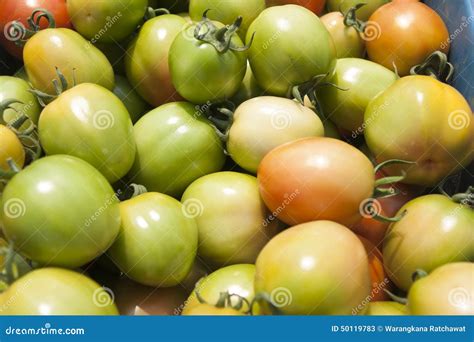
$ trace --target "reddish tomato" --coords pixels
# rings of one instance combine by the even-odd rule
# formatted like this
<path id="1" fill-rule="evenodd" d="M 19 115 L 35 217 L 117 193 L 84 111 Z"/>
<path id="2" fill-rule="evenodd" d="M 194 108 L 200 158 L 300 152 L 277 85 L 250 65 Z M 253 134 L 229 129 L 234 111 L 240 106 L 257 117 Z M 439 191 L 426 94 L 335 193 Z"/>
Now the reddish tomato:
<path id="1" fill-rule="evenodd" d="M 0 30 L 6 34 L 0 35 L 0 44 L 12 55 L 21 60 L 23 48 L 15 44 L 15 41 L 21 39 L 21 33 L 9 30 L 9 23 L 18 19 L 23 25 L 27 25 L 27 19 L 32 13 L 36 9 L 40 8 L 48 10 L 53 16 L 56 23 L 56 27 L 72 27 L 70 21 L 67 11 L 66 0 L 2 0 L 0 3 Z M 49 25 L 46 20 L 42 19 L 40 23 L 41 28 L 45 28 Z"/>
<path id="2" fill-rule="evenodd" d="M 323 11 L 325 6 L 326 0 L 267 0 L 267 5 L 268 7 L 272 6 L 276 6 L 290 4 L 294 4 L 302 6 L 312 11 L 318 15 L 321 15 Z"/>

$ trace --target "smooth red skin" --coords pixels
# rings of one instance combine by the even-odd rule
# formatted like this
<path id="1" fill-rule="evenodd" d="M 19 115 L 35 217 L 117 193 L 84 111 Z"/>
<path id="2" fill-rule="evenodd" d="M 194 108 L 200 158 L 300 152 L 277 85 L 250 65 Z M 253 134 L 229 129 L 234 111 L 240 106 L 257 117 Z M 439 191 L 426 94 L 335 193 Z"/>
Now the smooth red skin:
<path id="1" fill-rule="evenodd" d="M 0 0 L 0 30 L 1 28 L 0 43 L 8 53 L 20 60 L 23 58 L 23 47 L 17 46 L 14 42 L 7 40 L 4 34 L 3 34 L 5 26 L 12 21 L 17 20 L 26 26 L 27 22 L 27 19 L 35 9 L 42 8 L 48 10 L 53 16 L 56 22 L 56 27 L 68 28 L 72 28 L 67 10 L 66 0 Z M 42 19 L 40 23 L 42 29 L 49 27 L 46 19 Z"/>
<path id="2" fill-rule="evenodd" d="M 323 13 L 326 1 L 327 0 L 267 0 L 267 6 L 277 6 L 290 4 L 294 4 L 302 6 L 310 10 L 319 16 Z"/>

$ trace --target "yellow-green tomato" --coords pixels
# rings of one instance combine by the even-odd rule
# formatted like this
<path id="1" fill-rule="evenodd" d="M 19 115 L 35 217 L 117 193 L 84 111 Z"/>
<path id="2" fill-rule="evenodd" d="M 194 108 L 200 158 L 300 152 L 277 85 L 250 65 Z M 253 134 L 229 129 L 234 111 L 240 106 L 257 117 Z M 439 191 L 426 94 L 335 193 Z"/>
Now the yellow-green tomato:
<path id="1" fill-rule="evenodd" d="M 24 164 L 25 160 L 25 151 L 19 139 L 15 133 L 7 127 L 0 124 L 0 169 L 6 171 L 10 171 L 10 167 L 8 163 L 8 159 L 12 159 L 15 164 L 20 168 L 22 168 Z"/>
<path id="2" fill-rule="evenodd" d="M 398 80 L 370 102 L 366 109 L 364 120 L 366 142 L 370 149 L 380 162 L 392 159 L 401 159 L 416 162 L 416 164 L 390 166 L 386 170 L 389 175 L 400 175 L 403 169 L 407 174 L 404 183 L 426 186 L 437 186 L 443 178 L 469 164 L 474 159 L 474 123 L 472 111 L 467 101 L 456 89 L 429 76 L 407 76 Z"/>
<path id="3" fill-rule="evenodd" d="M 113 294 L 110 289 L 102 287 L 94 281 L 82 274 L 69 270 L 57 268 L 41 268 L 33 271 L 15 281 L 5 292 L 0 295 L 0 315 L 41 315 L 45 316 L 56 315 L 118 315 L 118 311 L 114 303 Z"/>
<path id="4" fill-rule="evenodd" d="M 268 219 L 269 213 L 260 196 L 256 177 L 235 172 L 218 172 L 200 178 L 192 183 L 183 194 L 182 201 L 185 212 L 188 216 L 195 217 L 199 231 L 199 256 L 207 263 L 220 266 L 228 264 L 245 263 L 254 263 L 259 252 L 275 233 L 278 227 L 278 221 Z"/>
<path id="5" fill-rule="evenodd" d="M 69 87 L 82 83 L 94 83 L 102 86 L 110 90 L 114 89 L 114 76 L 113 69 L 110 63 L 102 52 L 85 39 L 78 33 L 72 30 L 63 28 L 41 30 L 29 39 L 25 45 L 23 53 L 25 67 L 29 80 L 36 89 L 49 94 L 56 94 L 53 80 L 58 78 L 56 67 L 65 77 Z"/>
<path id="6" fill-rule="evenodd" d="M 197 290 L 202 299 L 207 303 L 214 304 L 218 302 L 221 293 L 226 292 L 232 295 L 237 295 L 246 299 L 249 303 L 253 300 L 255 295 L 254 288 L 255 266 L 251 264 L 236 264 L 219 269 L 199 281 L 196 285 L 196 287 L 189 297 L 185 302 L 185 306 L 182 313 L 185 315 L 194 307 L 200 305 L 200 303 L 196 295 Z M 249 306 L 244 304 L 240 310 L 242 312 L 249 311 Z M 232 303 L 236 303 L 239 299 L 235 296 L 231 298 Z"/>
<path id="7" fill-rule="evenodd" d="M 149 110 L 149 106 L 140 96 L 130 84 L 126 78 L 120 75 L 115 75 L 115 87 L 113 91 L 116 96 L 121 100 L 127 109 L 130 115 L 131 120 L 134 123 L 145 113 Z"/>
<path id="8" fill-rule="evenodd" d="M 318 91 L 319 99 L 324 115 L 329 118 L 340 128 L 360 134 L 363 132 L 364 114 L 366 108 L 372 99 L 385 90 L 397 80 L 396 74 L 390 70 L 376 63 L 362 59 L 356 58 L 342 58 L 337 61 L 335 72 L 328 80 L 332 85 L 320 87 Z"/>
<path id="9" fill-rule="evenodd" d="M 464 262 L 447 264 L 436 269 L 427 276 L 416 281 L 410 289 L 408 296 L 408 308 L 411 314 L 416 315 L 465 315 L 470 316 L 474 315 L 474 263 Z"/>
<path id="10" fill-rule="evenodd" d="M 216 132 L 202 115 L 198 108 L 189 103 L 183 102 L 175 102 L 158 107 L 145 115 L 137 122 L 134 128 L 134 133 L 137 146 L 137 154 L 134 165 L 129 174 L 130 178 L 135 182 L 143 185 L 149 190 L 168 194 L 179 198 L 190 183 L 207 174 L 220 171 L 225 161 L 225 156 L 222 143 Z"/>
<path id="11" fill-rule="evenodd" d="M 376 302 L 369 302 L 367 310 L 365 313 L 366 315 L 375 316 L 394 316 L 407 315 L 408 313 L 406 306 L 396 302 L 386 301 L 380 301 Z"/>
<path id="12" fill-rule="evenodd" d="M 120 216 L 117 198 L 111 186 L 100 172 L 84 161 L 73 156 L 57 155 L 39 159 L 14 176 L 8 183 L 3 192 L 0 215 L 3 231 L 8 241 L 14 241 L 15 246 L 21 254 L 40 264 L 72 268 L 81 266 L 93 260 L 106 251 L 112 244 L 119 231 L 120 225 Z"/>
<path id="13" fill-rule="evenodd" d="M 324 15 L 320 18 L 322 22 L 330 33 L 336 48 L 337 58 L 345 58 L 350 57 L 363 58 L 365 53 L 365 43 L 360 34 L 354 27 L 345 25 L 344 20 L 344 15 L 340 12 L 331 12 Z"/>
<path id="14" fill-rule="evenodd" d="M 159 287 L 170 287 L 178 284 L 185 279 L 193 264 L 196 255 L 198 239 L 198 234 L 196 223 L 193 218 L 189 217 L 180 202 L 169 196 L 157 193 L 146 193 L 120 203 L 120 209 L 122 221 L 120 233 L 112 246 L 107 253 L 119 268 L 130 278 L 144 285 Z"/>
<path id="15" fill-rule="evenodd" d="M 360 8 L 356 11 L 357 18 L 363 21 L 367 21 L 373 12 L 378 8 L 390 1 L 391 0 L 363 0 L 365 1 L 357 0 L 327 0 L 327 7 L 330 12 L 336 11 L 340 11 L 345 12 L 356 5 L 360 3 L 365 3 L 365 5 Z"/>
<path id="16" fill-rule="evenodd" d="M 98 85 L 87 83 L 83 83 L 66 91 L 45 107 L 39 121 L 39 134 L 42 145 L 47 155 L 64 154 L 73 155 L 86 161 L 96 168 L 111 182 L 115 182 L 124 176 L 130 169 L 134 161 L 136 149 L 133 133 L 133 126 L 128 111 L 122 102 L 110 91 Z"/>
<path id="17" fill-rule="evenodd" d="M 474 261 L 474 210 L 467 205 L 456 203 L 448 197 L 443 195 L 434 194 L 419 197 L 409 202 L 401 208 L 398 214 L 405 213 L 399 222 L 391 224 L 385 236 L 383 250 L 384 265 L 394 283 L 403 290 L 408 290 L 412 284 L 412 275 L 419 269 L 429 272 L 440 266 L 451 262 L 464 261 Z"/>
<path id="18" fill-rule="evenodd" d="M 300 104 L 296 101 L 284 98 L 265 96 L 251 99 L 241 104 L 234 113 L 234 120 L 229 132 L 227 144 L 227 150 L 234 161 L 240 166 L 250 172 L 256 173 L 260 162 L 266 154 L 279 145 L 296 140 L 300 138 L 319 136 L 324 136 L 324 128 L 320 119 L 313 110 Z"/>
<path id="19" fill-rule="evenodd" d="M 270 305 L 262 305 L 267 313 L 272 313 L 271 307 L 284 314 L 295 315 L 307 315 L 311 314 L 330 315 L 348 315 L 370 295 L 371 287 L 368 258 L 363 245 L 355 234 L 346 227 L 332 221 L 313 221 L 287 229 L 272 239 L 264 248 L 258 257 L 256 265 L 255 290 L 257 294 L 265 295 Z"/>

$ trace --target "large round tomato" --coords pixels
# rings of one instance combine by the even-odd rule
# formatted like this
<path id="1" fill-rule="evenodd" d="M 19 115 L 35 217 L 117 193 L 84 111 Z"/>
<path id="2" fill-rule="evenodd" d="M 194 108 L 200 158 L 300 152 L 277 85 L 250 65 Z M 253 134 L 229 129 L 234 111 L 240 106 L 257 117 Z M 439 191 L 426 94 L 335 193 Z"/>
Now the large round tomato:
<path id="1" fill-rule="evenodd" d="M 271 95 L 282 96 L 289 96 L 293 87 L 312 80 L 316 76 L 333 72 L 336 61 L 336 51 L 330 34 L 316 15 L 303 7 L 294 5 L 267 7 L 251 25 L 247 34 L 246 42 L 250 43 L 254 31 L 255 35 L 253 42 L 248 51 L 249 61 L 253 72 L 260 86 Z"/>
<path id="2" fill-rule="evenodd" d="M 231 295 L 237 295 L 246 299 L 250 303 L 254 298 L 254 288 L 255 266 L 250 264 L 237 264 L 219 269 L 202 279 L 196 284 L 196 288 L 185 302 L 183 310 L 183 314 L 185 314 L 194 307 L 200 304 L 195 292 L 198 291 L 200 297 L 207 303 L 213 305 L 218 302 L 221 293 L 226 292 Z M 244 303 L 239 311 L 244 312 L 249 311 L 249 306 Z M 232 303 L 237 303 L 239 300 L 237 296 L 231 296 Z"/>
<path id="3" fill-rule="evenodd" d="M 149 106 L 130 84 L 126 78 L 120 75 L 115 75 L 115 87 L 113 91 L 116 96 L 122 101 L 128 111 L 128 112 L 133 123 L 137 122 L 141 116 L 149 110 Z"/>
<path id="4" fill-rule="evenodd" d="M 393 316 L 408 315 L 408 311 L 406 307 L 400 303 L 389 301 L 380 301 L 376 302 L 371 302 L 368 304 L 368 308 L 365 314 L 372 316 Z"/>
<path id="5" fill-rule="evenodd" d="M 148 0 L 103 0 L 99 1 L 95 0 L 67 0 L 67 9 L 75 29 L 83 36 L 94 43 L 98 41 L 104 42 L 115 43 L 120 41 L 132 34 L 144 18 L 145 12 L 148 5 Z"/>
<path id="6" fill-rule="evenodd" d="M 39 32 L 29 39 L 25 46 L 23 51 L 25 67 L 29 80 L 36 89 L 49 94 L 56 94 L 56 90 L 52 81 L 58 78 L 57 68 L 65 77 L 70 88 L 75 84 L 86 83 L 95 83 L 104 87 L 110 90 L 114 89 L 114 75 L 112 66 L 103 53 L 86 40 L 78 33 L 72 30 L 60 28 L 62 29 L 46 29 Z"/>
<path id="7" fill-rule="evenodd" d="M 247 53 L 233 48 L 240 48 L 244 45 L 238 35 L 234 34 L 231 36 L 225 35 L 216 43 L 209 43 L 195 37 L 196 24 L 190 24 L 185 27 L 181 33 L 177 35 L 169 50 L 169 64 L 172 82 L 180 95 L 192 103 L 201 104 L 229 99 L 237 93 L 245 76 L 247 65 Z M 207 25 L 215 25 L 216 31 L 222 28 L 223 24 L 209 21 Z M 211 35 L 212 30 L 208 28 L 201 28 L 201 34 Z M 214 44 L 221 44 L 224 49 L 220 52 Z"/>
<path id="8" fill-rule="evenodd" d="M 240 166 L 250 172 L 256 173 L 260 162 L 266 154 L 279 145 L 305 137 L 324 136 L 324 128 L 321 121 L 314 111 L 293 100 L 277 97 L 263 96 L 251 99 L 240 105 L 234 113 L 233 122 L 229 132 L 227 144 L 227 150 L 234 161 Z"/>
<path id="9" fill-rule="evenodd" d="M 320 102 L 324 115 L 329 118 L 339 127 L 346 130 L 351 131 L 354 137 L 363 133 L 364 113 L 366 108 L 372 99 L 377 95 L 385 90 L 398 79 L 396 74 L 382 66 L 366 60 L 357 58 L 342 58 L 337 61 L 335 72 L 327 81 L 336 86 L 326 86 L 319 88 L 318 93 Z"/>
<path id="10" fill-rule="evenodd" d="M 17 136 L 12 130 L 5 126 L 0 124 L 0 169 L 4 171 L 10 171 L 10 167 L 7 160 L 12 159 L 15 164 L 20 168 L 22 168 L 24 164 L 25 160 L 25 151 L 21 142 Z"/>
<path id="11" fill-rule="evenodd" d="M 110 182 L 114 182 L 126 175 L 134 162 L 136 150 L 131 119 L 125 106 L 112 92 L 98 85 L 87 83 L 83 83 L 66 91 L 45 107 L 40 117 L 38 131 L 43 148 L 48 155 L 59 154 L 66 154 L 75 156 L 88 162 L 99 170 Z"/>
<path id="12" fill-rule="evenodd" d="M 177 102 L 164 105 L 148 113 L 138 121 L 134 128 L 134 132 L 137 145 L 137 154 L 134 165 L 129 175 L 136 182 L 143 185 L 150 191 L 155 191 L 169 194 L 175 197 L 180 197 L 188 185 L 200 177 L 210 173 L 220 171 L 225 161 L 223 146 L 217 134 L 206 119 L 201 117 L 201 113 L 191 104 L 183 102 Z"/>
<path id="13" fill-rule="evenodd" d="M 400 79 L 369 103 L 365 113 L 364 122 L 366 143 L 379 162 L 391 159 L 401 159 L 416 162 L 416 164 L 391 166 L 385 170 L 391 175 L 400 175 L 402 169 L 406 171 L 407 175 L 403 182 L 425 186 L 436 186 L 443 178 L 470 163 L 474 157 L 474 122 L 471 109 L 468 103 L 456 89 L 429 76 L 408 76 Z"/>
<path id="14" fill-rule="evenodd" d="M 256 264 L 255 289 L 257 295 L 264 295 L 269 305 L 261 305 L 265 310 L 276 309 L 283 314 L 298 315 L 318 314 L 327 315 L 339 315 L 350 314 L 370 295 L 371 287 L 367 255 L 363 245 L 355 234 L 342 225 L 329 221 L 316 221 L 295 226 L 286 230 L 275 237 L 266 245 L 258 257 Z"/>
<path id="15" fill-rule="evenodd" d="M 95 169 L 86 162 L 71 156 L 59 155 L 41 158 L 13 177 L 4 189 L 0 214 L 5 235 L 23 255 L 42 264 L 70 267 L 78 267 L 92 260 L 108 249 L 119 232 L 120 224 L 120 216 L 117 197 L 106 179 Z"/>
<path id="16" fill-rule="evenodd" d="M 190 0 L 189 11 L 190 16 L 193 21 L 200 21 L 205 11 L 209 9 L 208 15 L 209 19 L 214 20 L 229 25 L 233 23 L 239 15 L 243 17 L 242 25 L 239 31 L 239 36 L 243 39 L 245 39 L 247 31 L 250 25 L 265 8 L 265 0 L 254 0 L 250 1 L 234 0 L 220 1 L 222 0 Z"/>
<path id="17" fill-rule="evenodd" d="M 256 177 L 235 172 L 219 172 L 202 177 L 191 184 L 184 193 L 182 199 L 186 216 L 195 217 L 199 231 L 199 255 L 207 263 L 220 266 L 225 264 L 254 263 L 259 252 L 276 232 L 279 224 L 277 220 L 268 220 L 269 213 L 260 196 Z"/>
<path id="18" fill-rule="evenodd" d="M 123 273 L 132 279 L 142 284 L 157 287 L 166 287 L 175 286 L 186 277 L 192 266 L 196 255 L 197 248 L 198 232 L 195 221 L 187 215 L 180 202 L 166 195 L 155 193 L 146 193 L 121 203 L 120 208 L 122 221 L 120 233 L 107 254 Z"/>
<path id="19" fill-rule="evenodd" d="M 303 6 L 315 13 L 315 14 L 320 15 L 322 14 L 326 1 L 327 0 L 267 0 L 267 5 L 270 6 L 279 6 L 288 4 L 292 4 L 296 5 Z"/>
<path id="20" fill-rule="evenodd" d="M 357 18 L 363 21 L 367 21 L 371 15 L 376 9 L 390 1 L 391 0 L 363 0 L 365 1 L 357 0 L 327 0 L 327 5 L 328 11 L 333 12 L 338 11 L 347 12 L 350 8 L 355 6 L 360 3 L 365 3 L 365 5 L 360 8 L 356 11 Z"/>
<path id="21" fill-rule="evenodd" d="M 0 315 L 117 315 L 118 311 L 116 307 L 111 293 L 109 289 L 100 287 L 97 283 L 82 274 L 69 270 L 57 268 L 42 268 L 30 272 L 13 283 L 5 292 L 0 295 Z"/>
<path id="22" fill-rule="evenodd" d="M 430 273 L 435 268 L 447 263 L 459 261 L 474 261 L 474 246 L 473 233 L 474 211 L 466 205 L 456 203 L 446 196 L 440 195 L 428 195 L 414 199 L 403 206 L 399 213 L 406 213 L 401 220 L 391 225 L 385 237 L 383 251 L 385 266 L 391 278 L 398 287 L 404 290 L 408 290 L 412 283 L 412 275 L 418 268 Z"/>
<path id="23" fill-rule="evenodd" d="M 259 166 L 258 179 L 262 197 L 268 208 L 281 220 L 291 225 L 317 220 L 329 220 L 350 226 L 361 218 L 360 205 L 373 194 L 375 178 L 371 162 L 365 155 L 354 147 L 342 141 L 330 138 L 306 138 L 279 146 L 266 155 Z"/>
<path id="24" fill-rule="evenodd" d="M 462 262 L 460 263 L 451 263 L 437 268 L 427 276 L 415 281 L 408 294 L 408 308 L 411 314 L 418 315 L 465 315 L 470 316 L 474 315 L 474 285 L 473 281 L 474 267 L 473 263 Z"/>
<path id="25" fill-rule="evenodd" d="M 134 89 L 150 104 L 156 107 L 165 103 L 180 100 L 181 98 L 177 93 L 171 81 L 168 60 L 169 49 L 175 37 L 179 34 L 186 24 L 186 20 L 176 15 L 164 15 L 148 20 L 141 28 L 138 35 L 129 46 L 125 58 L 125 62 L 127 78 Z"/>
<path id="26" fill-rule="evenodd" d="M 448 54 L 450 44 L 449 33 L 445 24 L 439 15 L 427 5 L 417 1 L 393 1 L 377 9 L 370 17 L 364 35 L 366 42 L 368 56 L 373 61 L 393 70 L 397 70 L 399 75 L 408 75 L 412 67 L 421 63 L 433 52 L 439 50 Z"/>
<path id="27" fill-rule="evenodd" d="M 331 12 L 324 15 L 320 18 L 323 23 L 329 32 L 334 42 L 336 50 L 337 58 L 343 58 L 352 57 L 363 58 L 365 53 L 365 45 L 364 41 L 357 30 L 353 27 L 345 25 L 344 14 L 338 11 L 336 12 Z"/>
<path id="28" fill-rule="evenodd" d="M 13 21 L 20 21 L 25 27 L 27 24 L 27 20 L 35 9 L 45 9 L 51 13 L 54 18 L 57 27 L 63 27 L 67 28 L 71 27 L 69 16 L 67 11 L 66 0 L 2 0 L 0 3 L 0 32 L 5 33 L 0 35 L 0 43 L 10 54 L 19 59 L 23 57 L 22 55 L 23 47 L 14 43 L 24 38 L 21 32 L 14 29 L 11 25 Z M 48 25 L 47 20 L 43 19 L 39 22 L 42 29 L 46 28 Z"/>

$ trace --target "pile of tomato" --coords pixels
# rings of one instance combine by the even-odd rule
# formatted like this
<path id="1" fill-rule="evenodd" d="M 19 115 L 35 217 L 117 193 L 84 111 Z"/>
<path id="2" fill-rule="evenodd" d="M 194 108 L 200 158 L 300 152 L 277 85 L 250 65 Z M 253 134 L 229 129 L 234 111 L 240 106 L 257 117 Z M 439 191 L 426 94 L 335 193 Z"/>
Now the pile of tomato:
<path id="1" fill-rule="evenodd" d="M 448 59 L 451 39 L 445 24 L 435 11 L 417 0 L 315 0 L 249 0 L 154 0 L 4 0 L 0 2 L 1 47 L 0 106 L 0 315 L 149 315 L 172 314 L 195 315 L 419 315 L 474 315 L 474 180 L 467 169 L 474 159 L 474 120 L 469 102 L 449 84 L 454 71 Z"/>

